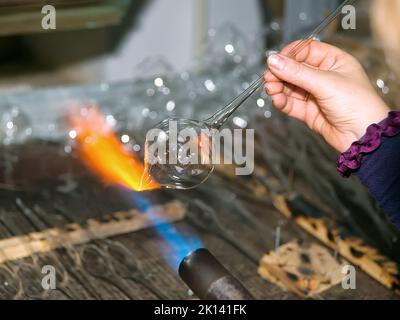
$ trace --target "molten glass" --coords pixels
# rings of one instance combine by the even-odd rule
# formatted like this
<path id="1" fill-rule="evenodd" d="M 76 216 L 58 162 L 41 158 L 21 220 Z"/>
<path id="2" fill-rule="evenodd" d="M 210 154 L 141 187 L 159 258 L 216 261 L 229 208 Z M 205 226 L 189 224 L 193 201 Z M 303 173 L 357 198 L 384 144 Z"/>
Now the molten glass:
<path id="1" fill-rule="evenodd" d="M 161 187 L 150 178 L 143 179 L 145 170 L 144 166 L 135 155 L 127 151 L 122 143 L 121 143 L 104 117 L 96 107 L 77 109 L 69 115 L 71 127 L 70 137 L 76 139 L 77 145 L 78 157 L 93 173 L 97 175 L 108 185 L 116 185 L 137 191 L 144 191 L 156 189 Z"/>

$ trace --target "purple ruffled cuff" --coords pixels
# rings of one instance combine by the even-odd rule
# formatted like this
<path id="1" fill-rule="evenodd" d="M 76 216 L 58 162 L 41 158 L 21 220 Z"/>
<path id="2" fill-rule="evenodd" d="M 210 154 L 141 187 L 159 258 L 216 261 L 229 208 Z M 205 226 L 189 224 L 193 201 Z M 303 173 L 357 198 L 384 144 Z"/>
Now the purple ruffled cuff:
<path id="1" fill-rule="evenodd" d="M 344 177 L 349 177 L 352 173 L 360 168 L 365 155 L 369 154 L 377 150 L 381 145 L 381 140 L 382 136 L 387 137 L 393 137 L 400 133 L 400 111 L 395 112 L 390 112 L 388 117 L 380 123 L 369 126 L 365 135 L 357 142 L 353 143 L 349 150 L 340 155 L 337 161 L 337 171 Z"/>

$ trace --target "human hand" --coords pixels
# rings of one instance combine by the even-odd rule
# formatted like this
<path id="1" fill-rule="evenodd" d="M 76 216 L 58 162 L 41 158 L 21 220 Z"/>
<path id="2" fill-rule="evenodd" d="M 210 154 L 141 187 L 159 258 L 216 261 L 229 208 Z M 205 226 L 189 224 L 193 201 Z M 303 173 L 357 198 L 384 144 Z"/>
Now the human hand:
<path id="1" fill-rule="evenodd" d="M 298 42 L 293 43 L 284 48 L 279 55 L 271 55 L 268 60 L 269 70 L 265 75 L 266 84 L 265 91 L 272 97 L 274 106 L 281 111 L 290 116 L 304 122 L 313 130 L 322 135 L 327 142 L 339 152 L 344 152 L 350 147 L 352 143 L 359 140 L 365 133 L 368 126 L 381 121 L 386 118 L 390 110 L 375 91 L 361 65 L 354 57 L 335 47 L 318 41 L 313 41 L 292 59 L 285 57 Z"/>

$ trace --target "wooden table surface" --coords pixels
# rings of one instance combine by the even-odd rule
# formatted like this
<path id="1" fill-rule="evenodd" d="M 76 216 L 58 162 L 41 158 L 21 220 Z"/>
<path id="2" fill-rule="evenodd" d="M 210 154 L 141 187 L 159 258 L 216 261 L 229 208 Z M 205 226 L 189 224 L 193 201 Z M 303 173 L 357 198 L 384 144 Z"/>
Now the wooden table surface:
<path id="1" fill-rule="evenodd" d="M 20 260 L 6 262 L 0 265 L 0 299 L 194 299 L 188 289 L 163 258 L 172 249 L 154 228 L 139 231 L 99 240 L 68 248 L 62 248 L 46 253 L 36 254 Z M 257 273 L 258 261 L 264 253 L 274 249 L 276 226 L 281 225 L 281 244 L 294 240 L 316 241 L 292 222 L 284 219 L 266 199 L 255 199 L 253 190 L 245 190 L 240 194 L 230 191 L 229 187 L 216 189 L 216 185 L 223 186 L 223 177 L 216 172 L 208 183 L 196 190 L 187 192 L 169 191 L 152 191 L 140 195 L 153 204 L 161 204 L 172 199 L 178 199 L 188 206 L 186 219 L 173 225 L 183 234 L 196 234 L 204 245 L 244 284 L 257 299 L 299 299 L 296 296 L 262 279 Z M 7 155 L 18 155 L 18 160 L 14 162 L 14 169 L 10 175 L 1 177 L 0 208 L 0 240 L 53 227 L 61 227 L 70 222 L 82 223 L 90 218 L 99 218 L 111 212 L 135 207 L 135 202 L 130 201 L 117 189 L 104 186 L 87 172 L 75 159 L 62 153 L 62 146 L 56 144 L 36 142 L 24 146 L 7 148 Z M 343 290 L 339 284 L 315 298 L 322 299 L 398 299 L 392 292 L 358 270 L 357 275 L 357 290 Z M 44 290 L 41 285 L 42 277 L 41 269 L 45 265 L 55 266 L 57 273 L 57 290 Z M 77 183 L 69 192 L 65 191 L 68 174 L 72 176 Z M 232 198 L 233 207 L 227 206 L 220 198 Z M 0 172 L 5 172 L 4 151 Z M 12 190 L 17 185 L 19 190 Z"/>

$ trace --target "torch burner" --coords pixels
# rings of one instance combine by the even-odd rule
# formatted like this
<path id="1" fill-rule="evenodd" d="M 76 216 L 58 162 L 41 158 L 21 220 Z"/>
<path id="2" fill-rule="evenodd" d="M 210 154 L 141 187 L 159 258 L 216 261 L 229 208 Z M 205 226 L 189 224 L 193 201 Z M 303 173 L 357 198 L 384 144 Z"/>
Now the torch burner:
<path id="1" fill-rule="evenodd" d="M 197 296 L 203 300 L 254 300 L 252 296 L 244 286 L 206 249 L 199 249 L 192 252 L 185 257 L 181 263 L 179 269 L 179 274 L 182 279 Z"/>

